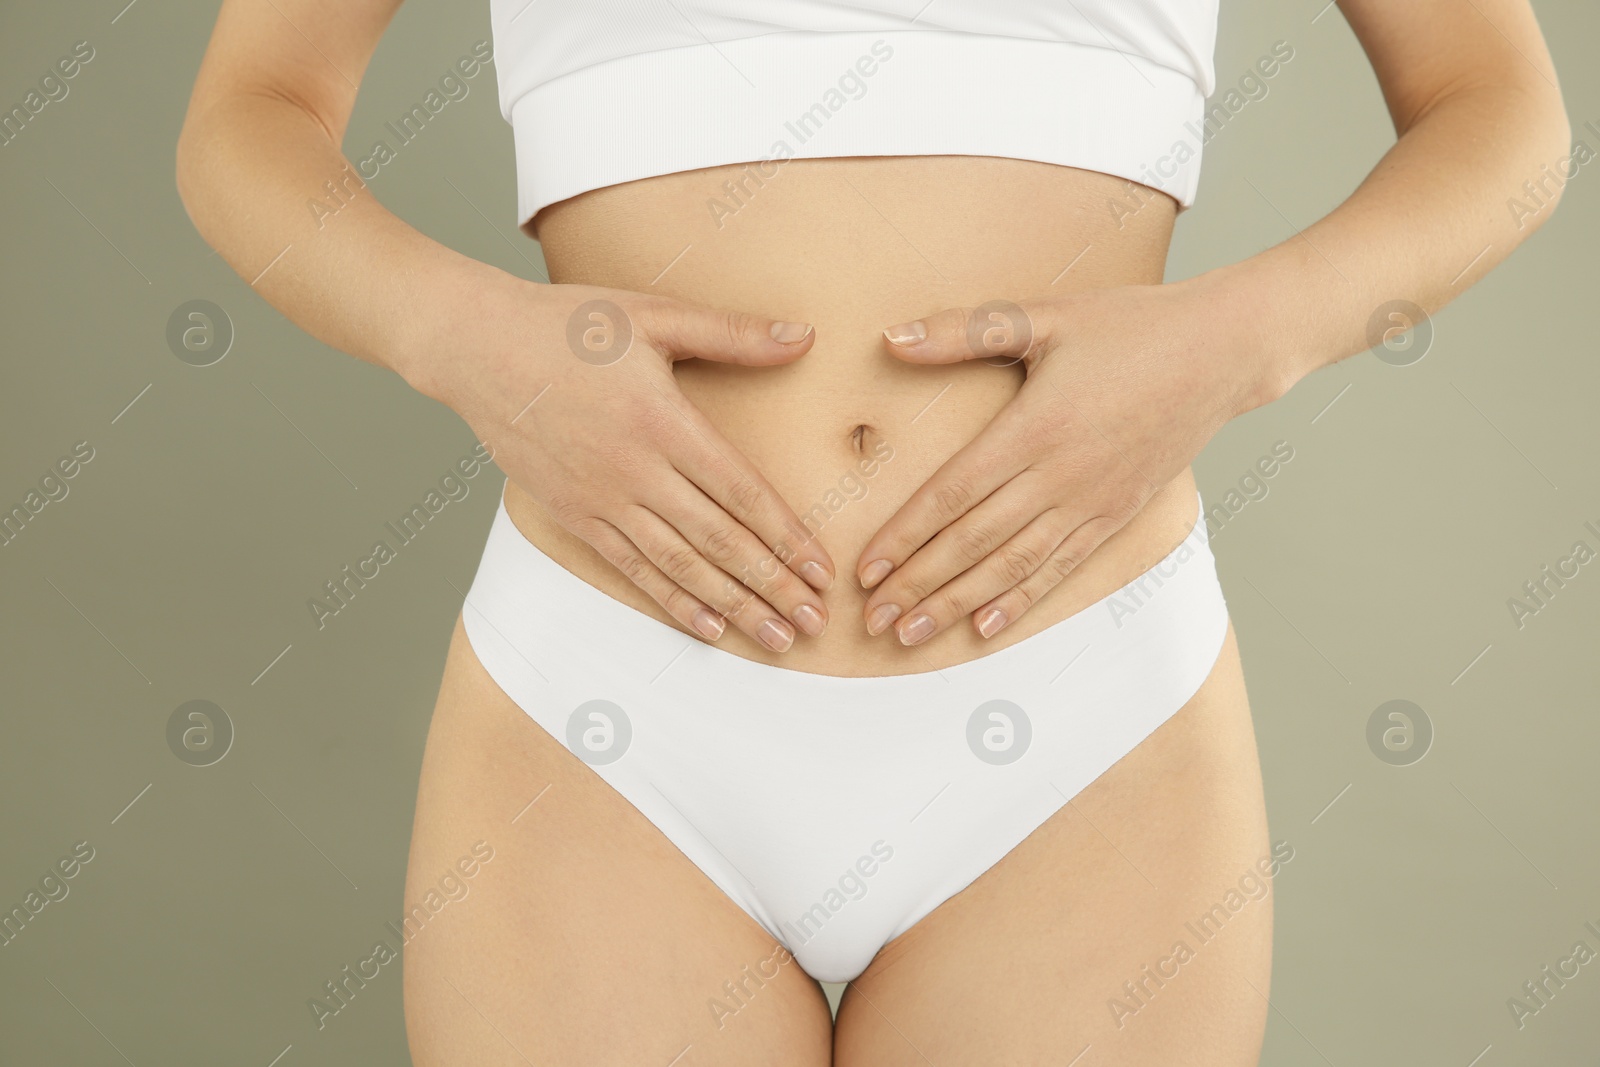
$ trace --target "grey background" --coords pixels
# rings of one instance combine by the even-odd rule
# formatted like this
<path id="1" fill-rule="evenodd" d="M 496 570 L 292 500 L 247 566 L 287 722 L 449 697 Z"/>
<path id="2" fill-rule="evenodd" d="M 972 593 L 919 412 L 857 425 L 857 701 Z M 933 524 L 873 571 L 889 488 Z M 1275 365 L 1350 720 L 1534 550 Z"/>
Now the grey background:
<path id="1" fill-rule="evenodd" d="M 79 39 L 98 54 L 0 157 L 6 251 L 0 310 L 7 345 L 0 402 L 0 504 L 9 510 L 76 441 L 89 440 L 96 456 L 0 556 L 0 908 L 8 911 L 75 842 L 88 840 L 96 856 L 0 955 L 0 1064 L 406 1062 L 398 966 L 391 965 L 319 1033 L 305 1002 L 398 916 L 417 769 L 450 629 L 491 518 L 499 473 L 484 474 L 320 633 L 305 601 L 427 491 L 474 442 L 464 424 L 396 379 L 311 341 L 251 291 L 196 236 L 173 189 L 173 147 L 215 3 L 97 1 L 0 9 L 0 104 L 10 107 Z M 1285 400 L 1230 424 L 1198 461 L 1203 492 L 1214 501 L 1280 439 L 1296 456 L 1214 540 L 1254 703 L 1274 836 L 1297 850 L 1275 883 L 1279 924 L 1265 1064 L 1592 1064 L 1600 1047 L 1600 962 L 1591 963 L 1519 1032 L 1505 1001 L 1600 925 L 1596 690 L 1600 563 L 1590 564 L 1519 631 L 1505 602 L 1600 522 L 1592 259 L 1600 176 L 1574 177 L 1556 220 L 1436 321 L 1437 340 L 1421 363 L 1394 368 L 1366 353 L 1307 379 Z M 1280 38 L 1296 57 L 1209 145 L 1199 203 L 1180 223 L 1169 279 L 1248 256 L 1336 207 L 1390 143 L 1393 132 L 1366 60 L 1335 8 L 1224 0 L 1217 56 L 1218 86 L 1228 86 Z M 512 142 L 487 71 L 369 186 L 386 205 L 436 239 L 526 277 L 541 277 L 537 247 L 514 232 Z M 488 30 L 486 4 L 403 7 L 367 74 L 345 148 L 355 158 Z M 1599 12 L 1591 4 L 1539 2 L 1578 137 L 1599 149 Z M 201 369 L 175 359 L 164 338 L 169 314 L 196 297 L 224 307 L 238 334 L 226 359 Z M 227 758 L 202 769 L 178 760 L 165 740 L 172 710 L 193 698 L 217 702 L 238 732 Z M 1371 711 L 1397 697 L 1416 701 L 1435 724 L 1433 750 L 1412 767 L 1382 763 L 1365 741 Z"/>

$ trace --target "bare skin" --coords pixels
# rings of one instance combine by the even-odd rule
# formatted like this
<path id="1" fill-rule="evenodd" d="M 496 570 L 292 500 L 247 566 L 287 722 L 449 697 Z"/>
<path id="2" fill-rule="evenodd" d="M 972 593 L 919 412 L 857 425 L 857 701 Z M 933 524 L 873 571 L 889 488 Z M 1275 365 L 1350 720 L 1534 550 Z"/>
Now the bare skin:
<path id="1" fill-rule="evenodd" d="M 1012 300 L 1128 284 L 1157 285 L 1176 213 L 1172 198 L 1142 188 L 1143 209 L 1120 217 L 1111 205 L 1129 205 L 1129 183 L 1106 175 L 1026 161 L 964 157 L 791 160 L 719 228 L 705 203 L 746 168 L 733 166 L 657 177 L 594 191 L 553 206 L 534 220 L 554 282 L 655 292 L 701 306 L 752 308 L 774 318 L 803 318 L 814 325 L 817 339 L 804 357 L 779 367 L 749 368 L 697 360 L 675 365 L 676 380 L 689 400 L 778 489 L 832 558 L 851 561 L 906 500 L 1016 396 L 1025 374 L 1012 360 L 917 366 L 886 353 L 879 323 L 914 318 L 953 304 L 977 306 L 1002 294 Z M 948 627 L 935 638 L 908 649 L 886 632 L 873 636 L 861 618 L 867 596 L 848 574 L 821 594 L 830 624 L 779 654 L 735 630 L 719 641 L 731 652 L 798 670 L 839 675 L 896 674 L 944 667 L 1018 641 L 1106 595 L 1160 559 L 1187 535 L 1195 517 L 1194 482 L 1186 469 L 1044 602 L 1005 632 L 986 640 L 970 627 Z M 550 556 L 607 594 L 670 623 L 669 614 L 514 483 L 506 489 L 507 508 L 521 530 Z M 1062 204 L 1062 211 L 1040 218 L 1034 204 Z M 891 454 L 865 477 L 858 463 Z"/>
<path id="2" fill-rule="evenodd" d="M 406 949 L 407 1018 L 417 1063 L 639 1062 L 728 1063 L 949 1064 L 1070 1059 L 1092 1042 L 1099 1063 L 1163 1063 L 1193 1041 L 1197 1027 L 1216 1032 L 1203 1063 L 1250 1064 L 1258 1052 L 1270 976 L 1271 898 L 1251 906 L 1172 984 L 1131 1017 L 1110 1008 L 1124 990 L 1269 849 L 1260 778 L 1237 650 L 1230 637 L 1211 678 L 1185 710 L 975 883 L 885 949 L 842 1002 L 835 1033 L 817 987 L 791 962 L 734 1018 L 717 1027 L 708 1002 L 745 968 L 773 955 L 772 940 L 631 807 L 539 728 L 488 680 L 458 626 L 427 747 L 413 841 L 408 900 L 418 897 L 468 839 L 503 837 L 506 865 L 478 886 L 445 937 L 421 937 Z M 555 282 L 644 290 L 687 244 L 696 246 L 655 284 L 668 295 L 706 306 L 750 306 L 779 319 L 806 308 L 818 341 L 803 360 L 757 372 L 696 361 L 675 368 L 686 395 L 803 515 L 881 442 L 894 448 L 860 494 L 832 511 L 817 533 L 831 557 L 851 560 L 897 508 L 1018 392 L 1020 366 L 916 366 L 888 357 L 870 324 L 956 302 L 981 303 L 992 289 L 1029 295 L 1159 280 L 1175 212 L 1172 200 L 1146 191 L 1147 205 L 1120 228 L 1107 203 L 1126 197 L 1126 183 L 1103 175 L 1014 160 L 940 158 L 793 161 L 722 231 L 709 221 L 703 200 L 740 167 L 662 176 L 580 196 L 535 220 Z M 839 581 L 822 595 L 835 624 L 781 655 L 734 631 L 720 643 L 754 659 L 831 674 L 896 674 L 959 662 L 1026 636 L 1098 599 L 1149 567 L 1185 537 L 1197 517 L 1192 475 L 1185 471 L 1012 629 L 987 641 L 962 626 L 914 648 L 866 631 L 859 619 L 864 592 Z M 610 595 L 670 623 L 666 612 L 510 482 L 506 507 L 523 532 L 553 558 Z M 1079 205 L 1047 221 L 1033 217 L 1038 201 Z M 629 1005 L 626 1030 L 605 1021 L 620 997 Z M 557 943 L 567 963 L 529 969 Z M 990 189 L 981 210 L 970 206 L 971 188 Z M 992 233 L 1013 233 L 1001 255 L 993 250 Z M 794 265 L 828 261 L 826 273 Z M 872 206 L 892 209 L 892 226 Z"/>
<path id="3" fill-rule="evenodd" d="M 450 1064 L 655 1063 L 846 1067 L 1071 1062 L 1118 1065 L 1177 1063 L 1240 1067 L 1257 1061 L 1270 992 L 1271 892 L 1240 908 L 1206 944 L 1186 927 L 1225 899 L 1269 852 L 1258 762 L 1236 646 L 1231 632 L 1211 677 L 1186 707 L 974 883 L 887 946 L 845 993 L 835 1029 L 820 989 L 791 959 L 720 1027 L 708 1003 L 776 952 L 773 940 L 631 807 L 499 690 L 477 662 L 458 623 L 425 754 L 405 899 L 412 904 L 478 839 L 496 848 L 465 901 L 448 908 L 404 950 L 405 1010 L 414 1061 L 421 1067 Z M 1181 940 L 1195 952 L 1159 989 L 1147 977 Z M 1125 992 L 1127 982 L 1146 983 L 1142 1004 Z"/>
<path id="4" fill-rule="evenodd" d="M 1566 153 L 1569 131 L 1544 46 L 1524 0 L 1341 4 L 1373 62 L 1401 138 L 1358 191 L 1304 234 L 1242 262 L 1174 285 L 1159 285 L 1175 208 L 1158 193 L 1120 228 L 1108 207 L 1129 189 L 1109 176 L 1013 160 L 946 158 L 797 161 L 718 231 L 700 214 L 721 173 L 667 175 L 575 197 L 535 220 L 558 284 L 539 287 L 470 261 L 414 232 L 366 195 L 314 227 L 303 202 L 345 166 L 337 148 L 362 71 L 398 1 L 225 0 L 180 145 L 179 187 L 200 231 L 272 302 L 318 337 L 392 370 L 456 410 L 497 452 L 514 521 L 535 544 L 603 592 L 746 657 L 839 676 L 906 673 L 973 658 L 1038 630 L 1103 596 L 1165 554 L 1195 519 L 1190 461 L 1223 421 L 1277 397 L 1313 369 L 1366 348 L 1373 309 L 1399 296 L 1433 312 L 1511 252 L 1550 212 L 1519 226 L 1501 205 Z M 489 681 L 457 627 L 424 760 L 406 898 L 410 902 L 479 839 L 495 847 L 466 905 L 449 911 L 406 948 L 407 1023 L 417 1063 L 935 1063 L 1054 1062 L 1252 1064 L 1258 1057 L 1270 964 L 1270 897 L 1248 904 L 1152 995 L 1126 991 L 1268 853 L 1261 787 L 1237 649 L 1231 636 L 1202 690 L 1161 729 L 976 881 L 886 948 L 848 992 L 833 1032 L 818 988 L 790 962 L 736 1018 L 714 1025 L 705 1001 L 775 948 L 751 919 Z M 961 310 L 998 297 L 1025 306 L 1048 357 L 1004 368 L 961 358 Z M 612 366 L 592 367 L 565 350 L 565 327 L 577 305 L 612 299 L 636 327 L 636 350 Z M 866 488 L 807 535 L 801 518 L 869 450 L 893 448 Z M 1029 510 L 1069 534 L 1058 543 L 1005 548 Z M 923 320 L 927 342 L 895 345 L 879 329 Z M 784 542 L 783 567 L 756 580 L 738 578 Z M 1004 516 L 982 515 L 984 502 L 1025 477 Z M 886 600 L 903 608 L 890 632 L 872 619 Z M 986 636 L 981 619 L 1005 603 L 1007 624 Z M 917 613 L 935 619 L 932 634 L 905 633 Z M 1083 403 L 1075 423 L 1052 395 Z M 867 575 L 878 557 L 894 564 L 888 578 Z"/>

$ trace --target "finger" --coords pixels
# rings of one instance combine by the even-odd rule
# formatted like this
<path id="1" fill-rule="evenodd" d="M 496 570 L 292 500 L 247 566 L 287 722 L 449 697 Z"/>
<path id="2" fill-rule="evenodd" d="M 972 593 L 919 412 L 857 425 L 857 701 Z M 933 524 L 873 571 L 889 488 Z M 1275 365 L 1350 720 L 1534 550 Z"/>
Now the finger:
<path id="1" fill-rule="evenodd" d="M 694 358 L 753 366 L 770 366 L 790 362 L 811 349 L 816 334 L 810 324 L 779 321 L 738 312 L 700 308 L 670 300 L 644 304 L 637 312 L 642 330 L 654 347 L 675 361 Z"/>
<path id="2" fill-rule="evenodd" d="M 595 520 L 595 524 L 582 534 L 588 543 L 683 626 L 713 643 L 724 633 L 725 625 L 722 617 L 665 575 L 630 539 L 614 526 L 602 520 Z"/>
<path id="3" fill-rule="evenodd" d="M 819 592 L 827 589 L 834 579 L 834 565 L 824 547 L 765 478 L 698 411 L 678 409 L 685 415 L 683 446 L 670 449 L 666 457 L 680 473 L 762 542 L 778 561 Z"/>
<path id="4" fill-rule="evenodd" d="M 954 625 L 997 596 L 1029 580 L 1049 565 L 1074 529 L 1075 522 L 1061 509 L 1054 509 L 1037 517 L 1018 533 L 978 563 L 909 608 L 898 621 L 895 633 L 903 645 L 917 645 Z M 986 612 L 977 619 L 980 636 L 990 637 L 1011 620 Z"/>
<path id="5" fill-rule="evenodd" d="M 647 508 L 634 505 L 616 524 L 667 578 L 700 599 L 750 637 L 774 652 L 785 652 L 793 645 L 795 629 L 763 600 L 705 559 L 671 524 Z"/>
<path id="6" fill-rule="evenodd" d="M 1080 525 L 1065 538 L 1033 574 L 996 598 L 972 611 L 975 626 L 982 637 L 991 637 L 1019 618 L 1057 585 L 1120 527 L 1116 520 L 1101 516 Z"/>
<path id="7" fill-rule="evenodd" d="M 1045 480 L 1039 471 L 1024 471 L 977 506 L 941 530 L 877 585 L 862 608 L 869 634 L 876 635 L 912 607 L 970 568 L 983 561 L 1040 515 L 1040 500 L 1051 498 L 1041 483 Z M 1029 573 L 1043 561 L 1044 553 L 1056 546 L 1052 543 L 1035 559 Z M 1056 543 L 1067 534 L 1069 527 L 1061 531 Z"/>
<path id="8" fill-rule="evenodd" d="M 778 559 L 775 553 L 688 480 L 680 476 L 651 494 L 642 502 L 675 528 L 707 561 L 761 597 L 809 636 L 820 636 L 827 623 L 827 609 L 814 590 Z"/>
<path id="9" fill-rule="evenodd" d="M 962 517 L 1022 470 L 1026 461 L 1021 458 L 1031 451 L 1025 424 L 1019 421 L 1014 408 L 1003 409 L 977 436 L 949 458 L 871 538 L 858 556 L 857 577 L 863 587 L 874 588 L 941 531 Z"/>
<path id="10" fill-rule="evenodd" d="M 883 331 L 890 353 L 905 361 L 926 364 L 943 364 L 994 357 L 1009 357 L 1015 360 L 1026 360 L 1040 347 L 1041 341 L 1035 326 L 1035 317 L 1023 306 L 1005 301 L 992 301 L 974 308 L 950 308 L 916 321 L 890 326 Z"/>

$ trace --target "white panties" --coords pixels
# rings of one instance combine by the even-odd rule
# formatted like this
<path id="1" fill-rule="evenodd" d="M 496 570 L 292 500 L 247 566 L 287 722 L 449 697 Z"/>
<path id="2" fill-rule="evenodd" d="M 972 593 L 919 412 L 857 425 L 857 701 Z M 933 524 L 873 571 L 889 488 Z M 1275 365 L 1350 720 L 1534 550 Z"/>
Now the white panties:
<path id="1" fill-rule="evenodd" d="M 490 676 L 538 725 L 584 760 L 820 981 L 846 982 L 861 974 L 880 948 L 967 886 L 1188 702 L 1209 674 L 1225 638 L 1228 617 L 1201 516 L 1184 542 L 1158 564 L 1111 595 L 1046 629 L 982 658 L 924 673 L 858 678 L 810 674 L 748 660 L 689 636 L 596 590 L 541 552 L 517 530 L 501 502 L 462 615 L 468 639 Z"/>

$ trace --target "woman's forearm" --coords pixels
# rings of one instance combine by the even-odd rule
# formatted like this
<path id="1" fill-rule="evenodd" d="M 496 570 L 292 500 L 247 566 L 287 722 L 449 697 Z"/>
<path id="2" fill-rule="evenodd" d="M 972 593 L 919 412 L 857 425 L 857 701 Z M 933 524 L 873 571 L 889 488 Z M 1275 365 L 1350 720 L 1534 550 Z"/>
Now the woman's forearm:
<path id="1" fill-rule="evenodd" d="M 180 195 L 199 233 L 255 290 L 304 330 L 337 349 L 395 371 L 426 392 L 439 371 L 431 360 L 441 349 L 436 330 L 444 309 L 461 307 L 488 284 L 513 281 L 510 275 L 458 253 L 416 231 L 379 204 L 321 122 L 303 107 L 268 93 L 237 92 L 193 104 L 179 143 L 177 177 Z"/>
<path id="2" fill-rule="evenodd" d="M 1379 310 L 1395 301 L 1407 301 L 1431 316 L 1506 257 L 1551 215 L 1568 171 L 1571 130 L 1555 89 L 1539 83 L 1519 88 L 1500 86 L 1466 90 L 1446 97 L 1410 126 L 1353 194 L 1329 215 L 1283 242 L 1252 257 L 1184 281 L 1232 323 L 1255 365 L 1248 378 L 1258 386 L 1244 409 L 1274 400 L 1310 372 L 1371 347 L 1384 328 L 1402 326 L 1405 318 L 1390 318 Z M 1262 198 L 1261 211 L 1281 215 L 1280 207 Z"/>

